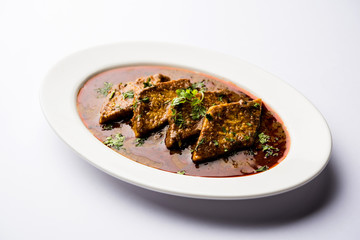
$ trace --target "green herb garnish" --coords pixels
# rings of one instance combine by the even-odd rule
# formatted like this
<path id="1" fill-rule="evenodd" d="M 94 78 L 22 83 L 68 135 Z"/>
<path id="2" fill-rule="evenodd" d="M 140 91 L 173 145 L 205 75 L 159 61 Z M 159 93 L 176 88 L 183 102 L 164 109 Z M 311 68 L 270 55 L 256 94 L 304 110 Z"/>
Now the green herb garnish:
<path id="1" fill-rule="evenodd" d="M 133 110 L 137 110 L 136 109 L 138 105 L 139 101 L 136 99 L 133 104 Z"/>
<path id="2" fill-rule="evenodd" d="M 213 140 L 215 146 L 218 146 L 219 144 L 217 140 Z"/>
<path id="3" fill-rule="evenodd" d="M 137 147 L 142 146 L 147 139 L 148 138 L 136 138 L 135 141 L 135 146 Z"/>
<path id="4" fill-rule="evenodd" d="M 120 150 L 123 145 L 125 138 L 121 133 L 119 133 L 114 136 L 107 137 L 105 141 L 104 140 L 104 144 L 108 146 L 108 147 L 112 147 L 118 150 Z"/>
<path id="5" fill-rule="evenodd" d="M 142 83 L 144 84 L 144 88 L 150 87 L 154 86 L 150 83 L 151 79 L 150 76 L 147 80 L 147 82 Z"/>
<path id="6" fill-rule="evenodd" d="M 108 124 L 103 124 L 102 127 L 102 129 L 107 130 L 112 130 L 113 129 L 113 125 L 110 123 L 106 123 Z"/>
<path id="7" fill-rule="evenodd" d="M 270 168 L 266 165 L 263 166 L 255 170 L 257 172 L 261 172 L 266 171 Z"/>
<path id="8" fill-rule="evenodd" d="M 193 84 L 192 84 L 191 88 L 194 89 L 199 89 L 201 91 L 206 91 L 206 87 L 204 83 L 202 82 L 197 82 Z"/>
<path id="9" fill-rule="evenodd" d="M 185 170 L 180 170 L 182 171 L 178 171 L 177 174 L 184 175 L 185 175 L 186 171 L 185 173 Z"/>
<path id="10" fill-rule="evenodd" d="M 199 146 L 203 144 L 205 144 L 203 143 L 207 140 L 204 138 L 202 138 L 198 143 L 196 147 L 195 146 L 195 151 L 197 151 Z"/>
<path id="11" fill-rule="evenodd" d="M 204 106 L 200 104 L 193 106 L 191 116 L 193 120 L 196 120 L 200 118 L 200 117 L 204 117 L 206 113 L 206 109 L 205 106 Z"/>
<path id="12" fill-rule="evenodd" d="M 177 113 L 176 109 L 172 108 L 172 116 L 174 120 L 175 124 L 176 125 L 180 128 L 182 128 L 185 122 L 181 113 Z"/>
<path id="13" fill-rule="evenodd" d="M 188 88 L 188 89 L 176 89 L 177 97 L 173 99 L 171 104 L 172 106 L 176 106 L 186 102 L 190 102 L 192 109 L 191 117 L 195 120 L 205 116 L 206 112 L 206 108 L 202 104 L 203 98 L 204 100 L 204 95 L 203 91 L 199 91 L 195 89 Z M 197 97 L 198 93 L 202 94 L 201 95 L 201 99 Z"/>
<path id="14" fill-rule="evenodd" d="M 232 138 L 229 138 L 225 137 L 226 141 L 233 142 L 236 140 Z"/>
<path id="15" fill-rule="evenodd" d="M 255 102 L 253 106 L 253 107 L 258 108 L 260 107 L 260 104 L 256 102 Z"/>
<path id="16" fill-rule="evenodd" d="M 113 85 L 113 84 L 108 82 L 104 82 L 104 87 L 102 88 L 95 89 L 97 90 L 95 91 L 105 97 L 106 95 L 107 97 L 108 92 L 109 92 Z"/>
<path id="17" fill-rule="evenodd" d="M 263 133 L 261 133 L 258 135 L 260 143 L 263 144 L 267 143 L 270 139 L 270 136 L 266 135 L 262 132 Z"/>
<path id="18" fill-rule="evenodd" d="M 124 98 L 125 99 L 130 98 L 134 98 L 134 91 L 133 90 L 129 90 L 129 91 L 122 93 L 122 94 Z"/>
<path id="19" fill-rule="evenodd" d="M 114 91 L 112 91 L 109 97 L 109 101 L 110 100 L 114 97 L 115 93 L 115 89 Z"/>
<path id="20" fill-rule="evenodd" d="M 262 151 L 266 153 L 265 155 L 265 159 L 266 158 L 270 156 L 276 156 L 279 154 L 275 152 L 278 152 L 279 150 L 278 148 L 274 148 L 274 147 L 267 144 L 265 145 L 261 146 L 263 147 Z"/>
<path id="21" fill-rule="evenodd" d="M 245 140 L 249 140 L 250 138 L 250 136 L 245 135 L 244 138 Z"/>
<path id="22" fill-rule="evenodd" d="M 252 124 L 250 123 L 246 123 L 247 126 L 252 126 Z"/>
<path id="23" fill-rule="evenodd" d="M 148 103 L 149 101 L 149 97 L 147 96 L 142 99 L 140 100 L 143 102 Z"/>

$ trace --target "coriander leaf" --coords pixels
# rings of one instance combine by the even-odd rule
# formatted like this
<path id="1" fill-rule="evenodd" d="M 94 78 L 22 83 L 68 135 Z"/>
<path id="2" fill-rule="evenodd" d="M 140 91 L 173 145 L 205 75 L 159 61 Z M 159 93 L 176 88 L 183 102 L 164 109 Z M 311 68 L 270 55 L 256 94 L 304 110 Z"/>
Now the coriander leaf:
<path id="1" fill-rule="evenodd" d="M 149 97 L 147 96 L 142 99 L 140 100 L 143 102 L 148 103 L 149 101 Z"/>
<path id="2" fill-rule="evenodd" d="M 133 104 L 133 110 L 136 110 L 137 107 L 139 102 L 138 100 L 135 100 Z"/>
<path id="3" fill-rule="evenodd" d="M 225 137 L 225 140 L 230 142 L 234 142 L 235 140 L 236 139 L 230 138 Z"/>
<path id="4" fill-rule="evenodd" d="M 182 128 L 182 127 L 185 122 L 181 113 L 176 113 L 178 112 L 174 109 L 172 109 L 172 116 L 174 120 L 175 124 L 176 125 L 180 128 Z"/>
<path id="5" fill-rule="evenodd" d="M 260 104 L 256 102 L 255 102 L 253 106 L 253 107 L 258 108 L 260 107 Z"/>
<path id="6" fill-rule="evenodd" d="M 148 138 L 136 138 L 135 141 L 136 144 L 134 145 L 137 147 L 142 146 L 147 139 Z"/>
<path id="7" fill-rule="evenodd" d="M 261 172 L 266 171 L 270 168 L 266 165 L 263 166 L 255 170 L 257 172 Z"/>
<path id="8" fill-rule="evenodd" d="M 106 123 L 108 124 L 103 124 L 102 127 L 103 130 L 112 130 L 113 129 L 113 125 L 110 123 Z"/>
<path id="9" fill-rule="evenodd" d="M 278 154 L 274 152 L 278 152 L 279 150 L 278 148 L 274 148 L 274 147 L 267 144 L 262 146 L 263 147 L 262 151 L 266 153 L 265 155 L 265 159 L 266 158 L 270 156 L 277 156 Z"/>
<path id="10" fill-rule="evenodd" d="M 270 140 L 270 136 L 266 135 L 262 132 L 263 133 L 261 133 L 258 135 L 260 143 L 262 144 L 266 143 Z"/>
<path id="11" fill-rule="evenodd" d="M 215 146 L 218 146 L 219 144 L 217 140 L 213 140 Z"/>
<path id="12" fill-rule="evenodd" d="M 107 137 L 105 141 L 104 140 L 104 144 L 108 146 L 108 147 L 112 147 L 118 150 L 120 150 L 123 145 L 125 138 L 121 133 L 119 133 L 114 136 Z"/>
<path id="13" fill-rule="evenodd" d="M 97 88 L 96 91 L 98 93 L 105 97 L 106 95 L 107 97 L 108 92 L 109 92 L 113 85 L 113 84 L 108 82 L 104 82 L 104 87 L 102 88 Z"/>
<path id="14" fill-rule="evenodd" d="M 197 82 L 193 84 L 192 84 L 191 88 L 194 89 L 200 89 L 200 91 L 206 91 L 206 87 L 204 83 L 202 82 Z"/>
<path id="15" fill-rule="evenodd" d="M 129 91 L 122 93 L 122 94 L 124 98 L 125 99 L 130 98 L 134 98 L 134 91 L 133 90 L 129 90 Z"/>
<path id="16" fill-rule="evenodd" d="M 203 144 L 205 144 L 203 143 L 207 140 L 204 138 L 202 138 L 198 143 L 196 147 L 195 146 L 195 151 L 197 151 L 199 146 Z"/>
<path id="17" fill-rule="evenodd" d="M 206 110 L 205 106 L 198 104 L 200 105 L 197 105 L 193 106 L 191 116 L 193 120 L 196 120 L 200 118 L 200 117 L 204 117 L 206 114 Z"/>
<path id="18" fill-rule="evenodd" d="M 184 175 L 185 175 L 186 171 L 185 173 L 185 170 L 180 170 L 182 171 L 178 171 L 177 174 Z"/>
<path id="19" fill-rule="evenodd" d="M 147 80 L 147 82 L 142 83 L 144 84 L 144 88 L 150 87 L 154 86 L 150 83 L 151 79 L 150 76 Z"/>
<path id="20" fill-rule="evenodd" d="M 114 91 L 112 91 L 109 97 L 109 101 L 110 100 L 114 97 L 115 93 L 115 89 Z"/>

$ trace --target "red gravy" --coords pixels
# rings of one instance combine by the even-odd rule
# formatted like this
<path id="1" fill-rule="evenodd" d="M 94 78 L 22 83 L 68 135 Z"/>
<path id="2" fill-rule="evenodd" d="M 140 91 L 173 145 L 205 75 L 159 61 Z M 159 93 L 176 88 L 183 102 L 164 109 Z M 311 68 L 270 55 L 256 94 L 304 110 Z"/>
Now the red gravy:
<path id="1" fill-rule="evenodd" d="M 120 133 L 125 136 L 124 149 L 119 150 L 113 149 L 113 150 L 126 157 L 141 164 L 158 169 L 176 173 L 184 170 L 186 175 L 209 177 L 228 177 L 243 176 L 257 173 L 256 170 L 265 165 L 272 168 L 285 158 L 289 148 L 290 142 L 289 136 L 279 116 L 263 103 L 261 122 L 259 133 L 263 132 L 271 138 L 271 144 L 274 148 L 278 148 L 277 155 L 265 157 L 260 141 L 256 141 L 253 148 L 239 151 L 228 156 L 213 161 L 200 164 L 194 164 L 191 159 L 191 150 L 195 142 L 190 142 L 186 148 L 176 151 L 167 149 L 164 142 L 167 127 L 152 134 L 145 142 L 142 146 L 136 147 L 134 134 L 131 128 L 129 119 L 113 123 L 113 129 L 105 131 L 99 123 L 100 110 L 105 98 L 95 90 L 103 87 L 105 81 L 114 84 L 124 83 L 136 80 L 137 78 L 160 73 L 168 76 L 172 79 L 188 78 L 193 82 L 203 81 L 209 91 L 221 88 L 227 88 L 235 92 L 247 94 L 252 99 L 256 98 L 234 84 L 206 74 L 179 68 L 163 66 L 131 66 L 129 67 L 121 67 L 108 70 L 101 72 L 90 77 L 79 91 L 77 99 L 77 106 L 78 112 L 84 124 L 95 137 L 103 142 L 107 137 Z M 124 160 L 119 158 L 119 162 Z"/>

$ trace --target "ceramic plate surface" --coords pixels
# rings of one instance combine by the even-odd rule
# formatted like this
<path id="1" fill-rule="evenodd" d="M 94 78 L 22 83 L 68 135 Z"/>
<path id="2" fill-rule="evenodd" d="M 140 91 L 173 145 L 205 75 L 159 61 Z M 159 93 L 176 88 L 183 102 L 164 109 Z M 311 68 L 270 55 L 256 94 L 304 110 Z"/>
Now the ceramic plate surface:
<path id="1" fill-rule="evenodd" d="M 331 137 L 329 129 L 324 119 L 317 109 L 302 95 L 283 81 L 255 66 L 230 56 L 198 48 L 165 43 L 133 42 L 120 43 L 96 47 L 78 52 L 62 60 L 49 72 L 44 81 L 40 93 L 40 100 L 43 111 L 49 123 L 62 140 L 89 162 L 105 172 L 124 181 L 152 190 L 170 194 L 197 198 L 216 199 L 246 199 L 267 196 L 289 191 L 306 183 L 318 175 L 324 168 L 328 162 L 331 151 Z M 268 171 L 250 176 L 222 178 L 198 177 L 175 174 L 145 166 L 128 159 L 109 148 L 93 136 L 91 132 L 84 126 L 78 114 L 76 106 L 76 98 L 79 90 L 88 78 L 94 74 L 110 68 L 130 65 L 164 65 L 184 68 L 209 74 L 235 83 L 243 89 L 260 98 L 280 116 L 289 133 L 291 141 L 290 149 L 285 159 L 279 164 Z"/>

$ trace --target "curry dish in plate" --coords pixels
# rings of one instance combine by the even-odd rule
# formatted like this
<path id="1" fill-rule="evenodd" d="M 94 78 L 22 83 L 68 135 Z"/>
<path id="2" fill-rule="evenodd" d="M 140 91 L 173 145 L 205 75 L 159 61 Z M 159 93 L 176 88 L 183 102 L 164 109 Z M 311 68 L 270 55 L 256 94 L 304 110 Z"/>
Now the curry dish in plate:
<path id="1" fill-rule="evenodd" d="M 129 66 L 115 68 L 101 72 L 90 77 L 79 91 L 77 99 L 77 108 L 82 121 L 92 134 L 106 145 L 122 155 L 137 162 L 157 169 L 180 174 L 207 177 L 230 177 L 250 175 L 266 171 L 275 166 L 285 158 L 288 151 L 290 142 L 289 135 L 283 123 L 277 114 L 273 111 L 260 99 L 252 95 L 234 84 L 206 74 L 185 69 L 165 66 Z"/>

